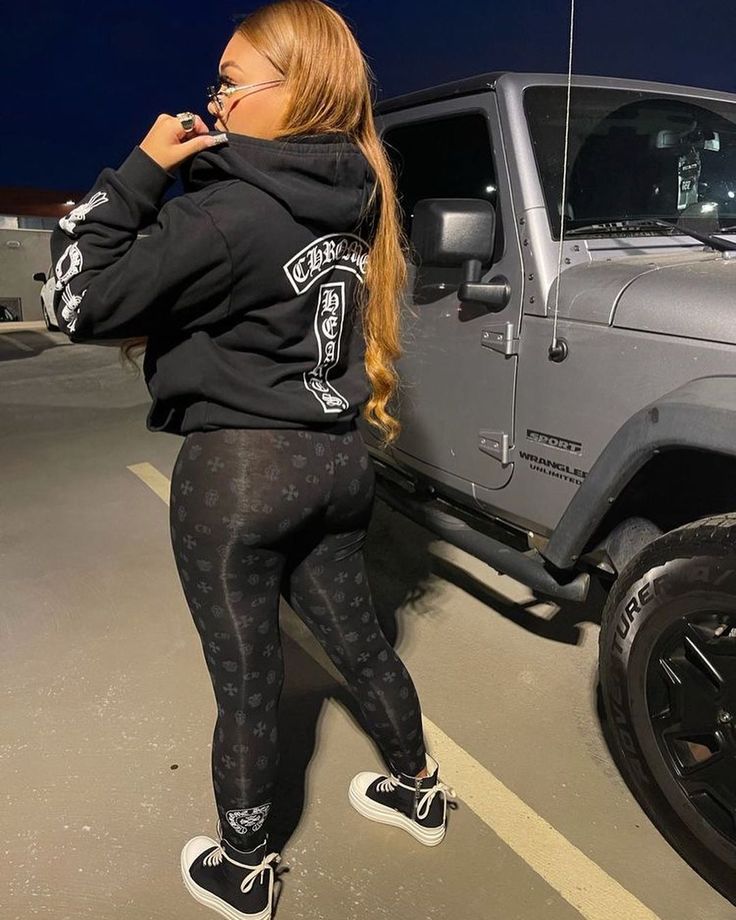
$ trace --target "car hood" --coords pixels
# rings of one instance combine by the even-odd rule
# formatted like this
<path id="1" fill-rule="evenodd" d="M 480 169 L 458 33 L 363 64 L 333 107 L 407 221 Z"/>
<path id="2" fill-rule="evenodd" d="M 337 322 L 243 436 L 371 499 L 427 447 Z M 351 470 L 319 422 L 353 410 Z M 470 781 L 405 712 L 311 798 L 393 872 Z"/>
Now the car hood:
<path id="1" fill-rule="evenodd" d="M 625 290 L 619 300 L 613 315 L 613 326 L 717 342 L 736 344 L 736 258 L 719 253 L 712 258 L 695 260 L 669 265 L 658 265 L 656 269 L 640 275 Z"/>
<path id="2" fill-rule="evenodd" d="M 679 252 L 666 255 L 637 255 L 611 261 L 597 261 L 568 269 L 561 275 L 560 294 L 560 316 L 640 331 L 672 335 L 703 340 L 736 344 L 736 258 L 730 255 L 699 249 L 693 252 Z M 549 309 L 553 306 L 554 283 L 551 287 Z"/>

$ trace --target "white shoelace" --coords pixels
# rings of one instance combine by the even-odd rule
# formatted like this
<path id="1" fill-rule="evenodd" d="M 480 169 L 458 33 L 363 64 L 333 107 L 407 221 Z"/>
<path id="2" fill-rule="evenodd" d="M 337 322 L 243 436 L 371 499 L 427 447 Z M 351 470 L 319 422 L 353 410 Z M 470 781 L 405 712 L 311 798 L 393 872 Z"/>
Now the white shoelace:
<path id="1" fill-rule="evenodd" d="M 451 787 L 443 782 L 438 780 L 434 786 L 424 789 L 422 794 L 418 802 L 416 816 L 419 820 L 425 818 L 428 814 L 434 798 L 439 792 L 443 794 L 446 813 L 446 803 L 448 798 L 454 801 L 456 798 L 455 790 Z M 401 785 L 404 788 L 415 791 L 415 787 L 413 787 L 401 782 L 399 778 L 392 775 L 389 776 L 377 783 L 376 788 L 381 791 L 388 792 L 394 791 L 397 785 Z"/>
<path id="2" fill-rule="evenodd" d="M 257 877 L 265 871 L 269 870 L 269 891 L 268 896 L 270 905 L 273 890 L 274 876 L 272 863 L 280 861 L 281 857 L 279 853 L 273 852 L 264 857 L 258 865 L 252 866 L 237 862 L 227 855 L 220 844 L 213 851 L 204 858 L 203 864 L 209 866 L 221 864 L 223 857 L 233 864 L 251 870 L 243 879 L 240 886 L 242 892 L 246 893 L 251 890 Z"/>

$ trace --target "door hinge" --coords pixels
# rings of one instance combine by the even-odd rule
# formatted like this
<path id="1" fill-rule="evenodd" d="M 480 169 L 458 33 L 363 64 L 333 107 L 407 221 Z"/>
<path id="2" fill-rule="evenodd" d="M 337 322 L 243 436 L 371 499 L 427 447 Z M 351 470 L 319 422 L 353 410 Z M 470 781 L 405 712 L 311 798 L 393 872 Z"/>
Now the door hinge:
<path id="1" fill-rule="evenodd" d="M 510 461 L 510 452 L 511 448 L 509 434 L 505 432 L 498 432 L 482 430 L 479 433 L 479 440 L 478 445 L 480 450 L 499 460 L 502 465 L 507 465 Z"/>
<path id="2" fill-rule="evenodd" d="M 505 355 L 513 355 L 518 354 L 519 338 L 514 336 L 514 323 L 506 322 L 508 323 L 495 324 L 482 327 L 481 332 L 481 344 L 498 352 Z"/>

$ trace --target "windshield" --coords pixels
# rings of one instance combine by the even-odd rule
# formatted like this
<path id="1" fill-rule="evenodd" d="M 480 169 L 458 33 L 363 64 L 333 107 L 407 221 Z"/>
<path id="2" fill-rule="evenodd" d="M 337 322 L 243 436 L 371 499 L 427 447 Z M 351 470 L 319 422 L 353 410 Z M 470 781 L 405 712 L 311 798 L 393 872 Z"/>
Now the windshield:
<path id="1" fill-rule="evenodd" d="M 572 86 L 567 185 L 566 232 L 596 224 L 657 217 L 712 234 L 736 224 L 736 103 L 628 90 Z M 524 106 L 553 236 L 559 240 L 567 86 L 534 86 L 524 92 Z M 597 227 L 584 235 L 662 234 L 662 229 Z"/>

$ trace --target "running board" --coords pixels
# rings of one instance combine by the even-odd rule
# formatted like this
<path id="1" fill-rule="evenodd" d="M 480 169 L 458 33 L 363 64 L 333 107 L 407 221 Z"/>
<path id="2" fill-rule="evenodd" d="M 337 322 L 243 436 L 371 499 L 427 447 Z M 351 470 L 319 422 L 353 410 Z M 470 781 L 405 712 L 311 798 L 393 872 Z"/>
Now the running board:
<path id="1" fill-rule="evenodd" d="M 403 488 L 379 474 L 376 480 L 376 496 L 392 507 L 445 540 L 488 564 L 499 572 L 507 575 L 545 596 L 577 602 L 586 600 L 590 583 L 590 574 L 580 572 L 569 581 L 560 583 L 545 566 L 543 557 L 535 550 L 524 553 L 469 526 L 466 522 L 442 509 L 440 500 L 433 498 L 414 497 Z"/>

